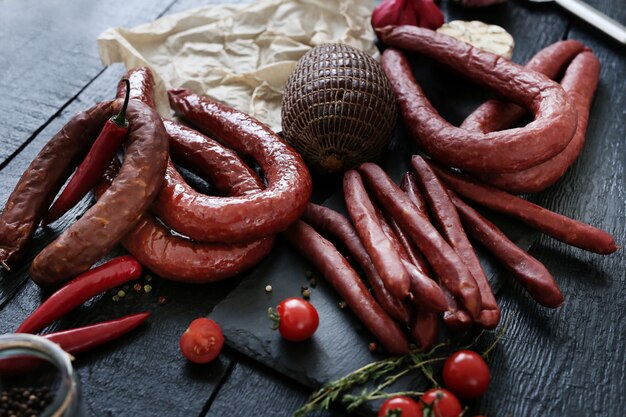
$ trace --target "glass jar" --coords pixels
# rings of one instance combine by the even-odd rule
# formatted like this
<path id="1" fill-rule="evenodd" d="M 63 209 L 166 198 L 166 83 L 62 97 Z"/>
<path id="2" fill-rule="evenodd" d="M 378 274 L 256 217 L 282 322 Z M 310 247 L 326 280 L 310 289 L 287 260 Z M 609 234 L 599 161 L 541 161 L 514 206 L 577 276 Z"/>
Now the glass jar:
<path id="1" fill-rule="evenodd" d="M 78 379 L 71 362 L 72 357 L 56 344 L 40 336 L 28 334 L 8 334 L 0 336 L 0 411 L 4 408 L 7 416 L 19 411 L 25 415 L 36 415 L 42 417 L 76 417 L 81 416 L 81 393 Z"/>

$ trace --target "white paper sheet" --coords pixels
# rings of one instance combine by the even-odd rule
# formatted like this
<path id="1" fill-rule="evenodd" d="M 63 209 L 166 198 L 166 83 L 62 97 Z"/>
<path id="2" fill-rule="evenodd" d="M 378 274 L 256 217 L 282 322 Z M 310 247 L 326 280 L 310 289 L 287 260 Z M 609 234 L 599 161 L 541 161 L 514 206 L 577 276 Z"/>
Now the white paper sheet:
<path id="1" fill-rule="evenodd" d="M 375 37 L 369 21 L 374 5 L 374 0 L 261 0 L 251 4 L 235 5 L 224 4 L 208 6 L 162 17 L 156 21 L 130 29 L 118 28 L 108 29 L 99 36 L 98 42 L 101 59 L 107 65 L 120 61 L 128 68 L 147 65 L 153 70 L 157 84 L 156 99 L 159 111 L 165 116 L 171 115 L 165 91 L 170 88 L 186 87 L 198 93 L 206 94 L 262 120 L 276 131 L 280 130 L 280 111 L 283 87 L 297 60 L 313 46 L 330 42 L 346 43 L 376 56 Z"/>

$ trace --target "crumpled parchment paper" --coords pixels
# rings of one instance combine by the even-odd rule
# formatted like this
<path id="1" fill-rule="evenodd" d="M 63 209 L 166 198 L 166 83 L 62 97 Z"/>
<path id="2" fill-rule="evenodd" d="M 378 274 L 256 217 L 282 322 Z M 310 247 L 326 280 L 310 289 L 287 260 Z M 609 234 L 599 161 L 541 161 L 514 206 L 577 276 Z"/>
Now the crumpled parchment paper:
<path id="1" fill-rule="evenodd" d="M 156 82 L 156 99 L 159 112 L 164 116 L 171 116 L 165 89 L 184 87 L 212 97 L 258 118 L 276 131 L 280 130 L 280 111 L 283 88 L 297 60 L 313 46 L 330 42 L 346 43 L 376 56 L 375 37 L 370 24 L 370 16 L 374 6 L 374 0 L 261 0 L 250 4 L 222 4 L 207 6 L 163 17 L 153 22 L 130 29 L 112 28 L 105 31 L 98 38 L 100 56 L 105 66 L 120 61 L 128 68 L 147 65 L 153 70 Z"/>

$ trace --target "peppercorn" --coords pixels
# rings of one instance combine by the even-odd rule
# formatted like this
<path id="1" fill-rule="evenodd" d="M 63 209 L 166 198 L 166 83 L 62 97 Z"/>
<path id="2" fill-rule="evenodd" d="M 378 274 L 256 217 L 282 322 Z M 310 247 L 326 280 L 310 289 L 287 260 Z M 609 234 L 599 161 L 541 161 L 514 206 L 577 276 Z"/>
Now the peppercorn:
<path id="1" fill-rule="evenodd" d="M 33 387 L 28 388 L 22 387 L 14 387 L 4 391 L 0 395 L 0 417 L 27 417 L 40 415 L 49 405 L 53 401 L 53 396 L 48 387 L 44 386 L 39 388 Z"/>
<path id="2" fill-rule="evenodd" d="M 164 305 L 166 302 L 166 298 L 163 296 L 159 296 L 158 299 L 158 304 L 160 305 Z"/>

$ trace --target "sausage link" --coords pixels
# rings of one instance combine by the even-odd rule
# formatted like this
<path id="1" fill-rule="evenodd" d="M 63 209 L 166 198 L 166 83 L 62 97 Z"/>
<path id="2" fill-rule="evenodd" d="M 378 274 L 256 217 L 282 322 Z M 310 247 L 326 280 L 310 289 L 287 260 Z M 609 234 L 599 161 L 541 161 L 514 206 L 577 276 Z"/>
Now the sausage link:
<path id="1" fill-rule="evenodd" d="M 383 232 L 392 245 L 396 252 L 400 255 L 402 264 L 409 274 L 411 295 L 416 306 L 421 309 L 429 312 L 442 313 L 446 311 L 447 305 L 444 294 L 438 284 L 420 271 L 414 264 L 410 262 L 408 253 L 402 245 L 389 224 L 388 224 L 381 211 L 377 209 L 376 213 Z"/>
<path id="2" fill-rule="evenodd" d="M 420 272 L 422 274 L 428 277 L 431 275 L 430 267 L 425 257 L 420 253 L 401 227 L 394 219 L 390 218 L 389 223 L 394 234 L 407 256 L 407 260 L 415 266 Z"/>
<path id="3" fill-rule="evenodd" d="M 14 265 L 20 261 L 40 222 L 53 200 L 57 192 L 89 150 L 93 142 L 108 119 L 114 113 L 112 101 L 106 101 L 98 104 L 88 110 L 77 114 L 45 145 L 23 174 L 8 199 L 0 217 L 0 263 L 7 265 Z"/>
<path id="4" fill-rule="evenodd" d="M 383 346 L 390 353 L 394 355 L 400 355 L 408 353 L 408 342 L 405 335 L 399 327 L 383 310 L 371 295 L 358 275 L 346 260 L 331 243 L 320 235 L 309 225 L 301 221 L 298 221 L 283 234 L 290 243 L 317 268 L 344 300 L 356 316 Z"/>
<path id="5" fill-rule="evenodd" d="M 409 310 L 406 305 L 389 293 L 363 245 L 349 220 L 341 214 L 329 208 L 309 203 L 303 215 L 303 220 L 305 221 L 320 233 L 329 235 L 339 240 L 344 246 L 366 275 L 376 299 L 386 313 L 398 322 L 408 325 L 410 320 Z"/>
<path id="6" fill-rule="evenodd" d="M 522 250 L 505 236 L 496 226 L 463 201 L 451 191 L 449 191 L 451 199 L 461 217 L 466 230 L 473 238 L 477 240 L 499 260 L 520 282 L 537 302 L 547 307 L 556 308 L 563 303 L 563 296 L 553 277 L 542 263 Z"/>
<path id="7" fill-rule="evenodd" d="M 122 79 L 128 79 L 130 83 L 130 88 L 129 97 L 132 99 L 138 100 L 144 103 L 150 107 L 156 109 L 154 94 L 154 78 L 151 70 L 147 67 L 137 67 L 127 71 L 118 84 L 116 98 L 123 99 L 126 93 L 126 85 Z"/>
<path id="8" fill-rule="evenodd" d="M 461 196 L 467 199 L 490 209 L 510 216 L 562 242 L 599 254 L 609 254 L 615 252 L 618 248 L 613 239 L 607 232 L 551 211 L 501 190 L 481 183 L 469 177 L 441 167 L 430 161 L 428 163 L 442 181 L 446 183 L 448 187 Z"/>
<path id="9" fill-rule="evenodd" d="M 486 133 L 475 132 L 455 127 L 442 118 L 428 100 L 412 75 L 408 61 L 402 52 L 391 48 L 385 49 L 381 63 L 386 74 L 390 80 L 405 122 L 417 144 L 435 159 L 449 165 L 471 172 L 509 172 L 527 168 L 549 159 L 565 148 L 575 133 L 577 116 L 575 106 L 560 86 L 543 75 L 523 68 L 503 58 L 473 47 L 463 41 L 422 28 L 408 26 L 385 27 L 378 32 L 383 41 L 389 45 L 425 55 L 449 66 L 476 82 L 491 88 L 504 97 L 524 107 L 533 113 L 535 120 L 522 128 Z"/>
<path id="10" fill-rule="evenodd" d="M 279 137 L 266 126 L 250 116 L 205 97 L 194 94 L 187 89 L 169 90 L 170 105 L 180 115 L 239 153 L 252 158 L 261 166 L 268 183 L 267 188 L 259 193 L 219 200 L 205 199 L 196 199 L 194 206 L 181 204 L 167 220 L 168 224 L 178 231 L 194 239 L 205 241 L 236 241 L 249 240 L 270 235 L 283 230 L 298 219 L 305 209 L 312 191 L 312 184 L 309 172 L 301 157 Z"/>
<path id="11" fill-rule="evenodd" d="M 490 329 L 496 328 L 500 318 L 500 311 L 487 278 L 475 252 L 464 231 L 458 214 L 445 189 L 434 173 L 422 158 L 416 155 L 410 160 L 417 180 L 420 184 L 432 213 L 432 217 L 439 230 L 468 268 L 477 283 L 482 303 L 482 310 L 477 321 L 483 326 Z"/>
<path id="12" fill-rule="evenodd" d="M 418 186 L 414 175 L 410 172 L 407 172 L 402 176 L 401 181 L 400 188 L 406 193 L 410 200 L 415 206 L 421 214 L 428 218 L 429 215 L 426 201 Z"/>
<path id="13" fill-rule="evenodd" d="M 95 205 L 90 208 L 84 215 L 37 255 L 30 268 L 31 277 L 40 286 L 58 285 L 86 270 L 109 251 L 132 229 L 152 203 L 161 186 L 168 157 L 168 146 L 167 135 L 160 117 L 153 109 L 138 101 L 134 100 L 128 104 L 127 116 L 130 126 L 130 130 L 126 144 L 124 162 L 116 179 Z M 101 110 L 107 118 L 112 116 L 116 106 L 110 106 Z M 66 162 L 57 157 L 56 162 L 60 164 Z M 76 123 L 72 119 L 69 124 Z"/>
<path id="14" fill-rule="evenodd" d="M 526 114 L 526 110 L 516 104 L 496 99 L 492 99 L 482 104 L 461 123 L 460 128 L 484 133 L 497 131 L 511 127 L 517 121 Z M 531 58 L 525 66 L 526 69 L 539 72 L 554 80 L 561 74 L 569 63 L 580 53 L 584 50 L 585 46 L 578 41 L 572 40 L 563 40 L 555 43 L 541 50 Z"/>
<path id="15" fill-rule="evenodd" d="M 418 312 L 411 327 L 411 339 L 423 350 L 430 348 L 436 343 L 438 336 L 438 318 L 436 314 L 422 311 L 423 310 L 418 310 Z"/>
<path id="16" fill-rule="evenodd" d="M 448 328 L 452 329 L 459 332 L 464 331 L 470 328 L 472 324 L 472 320 L 468 312 L 459 307 L 454 297 L 445 286 L 441 286 L 448 305 L 448 309 L 444 314 L 444 322 Z M 417 184 L 415 177 L 412 173 L 408 172 L 402 176 L 401 183 L 401 188 L 407 195 L 410 201 L 413 203 L 420 213 L 429 218 L 426 201 Z M 422 253 L 417 253 L 424 259 Z"/>
<path id="17" fill-rule="evenodd" d="M 360 172 L 378 201 L 403 228 L 426 257 L 434 271 L 440 278 L 442 283 L 461 302 L 474 318 L 478 318 L 481 308 L 480 294 L 475 281 L 468 269 L 456 253 L 447 243 L 430 223 L 427 218 L 420 214 L 408 198 L 379 166 L 371 163 L 365 163 L 358 168 Z"/>
<path id="18" fill-rule="evenodd" d="M 402 263 L 400 256 L 390 240 L 385 236 L 373 205 L 365 189 L 360 175 L 354 169 L 344 173 L 343 188 L 347 210 L 358 235 L 389 292 L 397 298 L 403 301 L 408 295 L 411 281 L 409 275 Z"/>
<path id="19" fill-rule="evenodd" d="M 596 56 L 591 52 L 581 52 L 569 65 L 561 82 L 562 86 L 572 99 L 578 111 L 577 129 L 573 138 L 564 150 L 546 161 L 527 169 L 515 172 L 490 175 L 480 175 L 479 177 L 492 185 L 515 194 L 521 194 L 539 192 L 556 183 L 573 163 L 580 153 L 584 144 L 591 105 L 599 79 L 600 71 L 600 64 Z"/>

